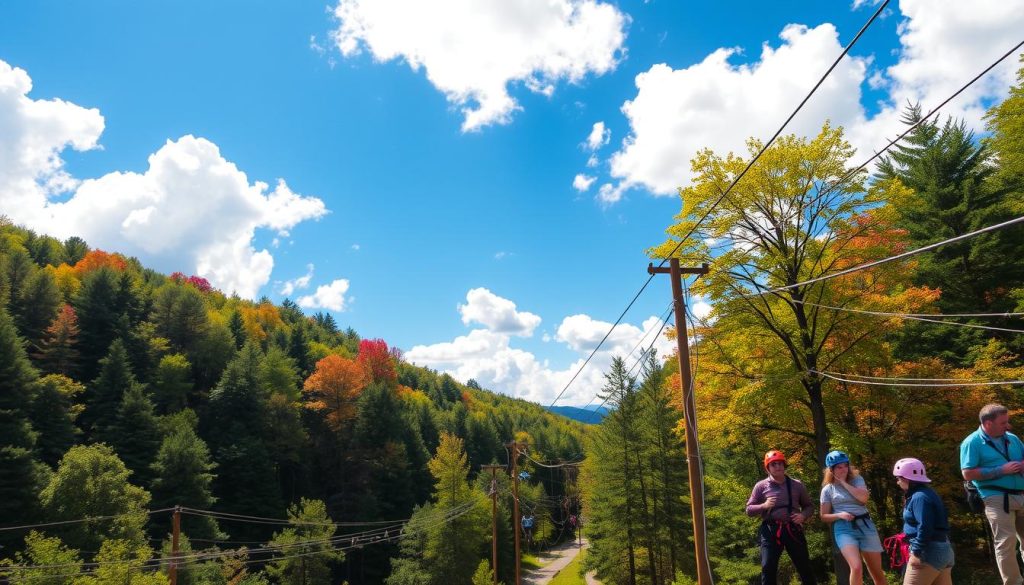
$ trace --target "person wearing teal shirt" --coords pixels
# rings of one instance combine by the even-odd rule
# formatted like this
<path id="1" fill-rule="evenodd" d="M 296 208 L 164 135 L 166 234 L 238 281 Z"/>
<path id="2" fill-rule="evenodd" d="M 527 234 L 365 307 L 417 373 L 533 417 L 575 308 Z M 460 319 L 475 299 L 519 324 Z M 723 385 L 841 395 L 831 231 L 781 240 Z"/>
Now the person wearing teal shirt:
<path id="1" fill-rule="evenodd" d="M 989 404 L 982 408 L 979 415 L 981 427 L 963 440 L 960 449 L 960 461 L 963 478 L 974 483 L 985 503 L 985 514 L 990 524 L 993 534 L 995 554 L 1003 585 L 1024 585 L 1024 581 L 1016 558 L 1017 542 L 1024 543 L 1024 443 L 1010 431 L 1009 413 L 1006 407 L 998 404 Z"/>

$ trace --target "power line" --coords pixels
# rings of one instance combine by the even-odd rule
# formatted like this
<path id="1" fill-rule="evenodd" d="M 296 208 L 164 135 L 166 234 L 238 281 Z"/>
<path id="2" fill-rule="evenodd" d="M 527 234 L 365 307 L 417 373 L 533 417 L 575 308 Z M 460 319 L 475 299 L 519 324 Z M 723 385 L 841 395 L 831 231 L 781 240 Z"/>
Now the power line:
<path id="1" fill-rule="evenodd" d="M 417 530 L 399 529 L 395 535 L 391 535 L 391 530 L 379 529 L 367 531 L 367 535 L 376 534 L 379 538 L 364 536 L 355 539 L 352 535 L 338 535 L 323 539 L 308 540 L 274 546 L 266 546 L 256 549 L 247 549 L 247 554 L 266 554 L 300 546 L 333 544 L 349 541 L 349 546 L 333 547 L 304 553 L 281 556 L 270 559 L 248 559 L 241 564 L 261 563 L 302 557 L 336 551 L 344 551 L 370 544 L 394 541 L 429 529 L 441 524 L 449 522 L 467 513 L 476 505 L 477 501 L 468 501 L 440 514 L 441 520 Z M 94 563 L 17 566 L 4 567 L 3 571 L 17 570 L 22 571 L 49 569 L 88 565 L 93 565 L 94 569 L 61 575 L 42 575 L 37 578 L 47 578 L 70 577 L 94 574 L 96 570 L 102 566 L 126 566 L 130 570 L 134 568 L 144 568 L 146 564 L 176 562 L 178 567 L 195 564 L 199 562 L 237 555 L 238 550 L 203 552 L 172 558 L 148 559 L 144 561 L 110 561 Z"/>
<path id="2" fill-rule="evenodd" d="M 671 316 L 672 312 L 670 312 L 663 321 L 655 337 L 648 348 L 639 356 L 627 373 L 627 377 L 638 366 L 653 349 L 655 343 L 668 323 L 668 318 Z M 608 402 L 612 395 L 610 392 L 592 413 L 591 420 L 593 421 L 595 417 L 600 411 L 603 406 Z M 639 376 L 639 371 L 630 381 L 630 386 L 634 385 L 637 377 Z"/>
<path id="3" fill-rule="evenodd" d="M 332 522 L 322 523 L 244 515 L 223 512 L 182 507 L 181 511 L 190 515 L 203 516 L 224 520 L 243 522 L 257 524 L 297 525 L 351 527 L 394 524 L 406 522 L 410 519 L 382 521 L 348 522 Z"/>
<path id="4" fill-rule="evenodd" d="M 936 318 L 1007 318 L 1024 316 L 1024 313 L 1020 312 L 984 313 L 907 313 L 868 311 L 859 311 L 881 316 L 885 316 L 909 318 L 915 317 Z M 792 301 L 792 302 L 805 305 L 841 311 L 858 312 L 857 310 L 847 308 L 824 305 L 801 300 Z"/>
<path id="5" fill-rule="evenodd" d="M 748 298 L 772 294 L 850 274 L 891 262 L 904 259 L 945 245 L 974 237 L 986 233 L 999 230 L 1019 223 L 1024 222 L 1024 215 L 1013 219 L 964 234 L 899 254 L 842 270 L 838 272 L 825 275 L 792 284 L 747 294 L 736 295 L 740 298 Z"/>
<path id="6" fill-rule="evenodd" d="M 101 520 L 108 520 L 138 515 L 138 513 L 125 513 L 113 515 L 88 517 L 78 519 L 48 522 L 36 524 L 15 526 L 0 527 L 0 531 L 8 531 L 38 528 L 89 522 Z M 143 511 L 147 515 L 152 515 L 165 512 L 173 511 L 174 507 L 160 509 Z"/>
<path id="7" fill-rule="evenodd" d="M 541 462 L 534 459 L 528 454 L 525 455 L 527 459 L 535 464 L 540 467 L 547 468 L 559 468 L 571 466 L 577 466 L 582 463 L 583 459 L 575 461 L 563 462 L 556 464 L 546 464 Z"/>
<path id="8" fill-rule="evenodd" d="M 898 378 L 880 379 L 854 379 L 845 374 L 837 374 L 808 369 L 808 373 L 813 373 L 829 379 L 845 383 L 882 386 L 913 387 L 966 387 L 1012 385 L 1024 385 L 1024 380 L 985 381 L 977 382 L 950 382 L 945 379 L 935 379 L 930 382 L 921 379 L 917 382 L 905 382 Z"/>
<path id="9" fill-rule="evenodd" d="M 694 225 L 686 235 L 682 237 L 675 247 L 659 264 L 659 268 L 664 266 L 666 259 L 674 255 L 686 240 L 713 211 L 729 193 L 754 164 L 768 149 L 819 88 L 875 20 L 881 14 L 888 4 L 890 0 L 884 0 L 877 9 L 843 50 L 828 69 L 774 134 L 764 145 L 748 164 L 744 170 L 737 176 L 716 201 Z M 654 278 L 652 273 L 640 288 L 609 330 L 565 386 L 548 407 L 553 406 L 564 394 L 615 329 L 619 325 L 626 314 Z"/>
<path id="10" fill-rule="evenodd" d="M 801 300 L 791 300 L 790 302 L 832 310 L 888 318 L 898 318 L 943 325 L 979 329 L 984 330 L 1017 333 L 1024 333 L 1024 330 L 1018 329 L 998 327 L 952 321 L 944 321 L 940 318 L 954 317 L 950 315 L 931 315 L 896 313 L 883 312 L 823 305 Z M 1009 313 L 1001 314 L 988 314 L 988 316 L 1002 316 L 1011 315 Z"/>

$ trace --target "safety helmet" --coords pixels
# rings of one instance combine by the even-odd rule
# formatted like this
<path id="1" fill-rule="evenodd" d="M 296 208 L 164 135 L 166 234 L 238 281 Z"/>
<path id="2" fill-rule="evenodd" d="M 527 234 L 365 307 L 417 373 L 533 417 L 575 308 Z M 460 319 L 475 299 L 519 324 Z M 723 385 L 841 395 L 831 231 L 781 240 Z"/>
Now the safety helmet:
<path id="1" fill-rule="evenodd" d="M 927 476 L 924 464 L 919 460 L 915 458 L 903 458 L 896 462 L 893 469 L 893 476 L 900 477 L 912 481 L 927 483 L 932 482 Z"/>
<path id="2" fill-rule="evenodd" d="M 767 471 L 770 463 L 777 461 L 782 461 L 785 465 L 786 461 L 786 457 L 781 451 L 775 450 L 770 450 L 765 454 L 764 459 L 764 466 Z"/>
<path id="3" fill-rule="evenodd" d="M 838 450 L 834 450 L 827 454 L 825 460 L 825 465 L 828 469 L 842 463 L 849 463 L 850 460 L 847 454 Z"/>

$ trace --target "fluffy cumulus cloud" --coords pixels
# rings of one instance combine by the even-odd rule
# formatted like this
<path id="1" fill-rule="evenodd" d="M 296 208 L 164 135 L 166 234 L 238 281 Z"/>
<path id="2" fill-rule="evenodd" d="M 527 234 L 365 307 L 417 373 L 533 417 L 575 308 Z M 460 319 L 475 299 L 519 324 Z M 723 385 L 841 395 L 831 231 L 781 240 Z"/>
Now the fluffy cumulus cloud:
<path id="1" fill-rule="evenodd" d="M 104 119 L 98 110 L 85 108 L 59 99 L 35 100 L 28 97 L 33 85 L 27 72 L 0 60 L 0 211 L 18 220 L 38 226 L 45 223 L 45 210 L 49 197 L 75 188 L 78 184 L 64 169 L 60 153 L 67 148 L 82 151 L 96 148 L 104 126 Z"/>
<path id="2" fill-rule="evenodd" d="M 588 135 L 585 146 L 589 150 L 594 151 L 609 143 L 611 137 L 611 133 L 610 129 L 606 129 L 605 125 L 603 121 L 599 121 L 593 125 L 591 133 Z"/>
<path id="3" fill-rule="evenodd" d="M 307 264 L 307 273 L 300 277 L 283 282 L 278 292 L 283 296 L 290 296 L 297 290 L 301 290 L 308 287 L 313 277 L 314 271 L 314 264 Z"/>
<path id="4" fill-rule="evenodd" d="M 573 182 L 573 188 L 582 193 L 588 190 L 597 178 L 595 177 L 580 173 L 575 176 Z"/>
<path id="5" fill-rule="evenodd" d="M 907 103 L 920 103 L 926 111 L 939 104 L 1020 41 L 1024 23 L 1024 13 L 1019 2 L 1007 2 L 1000 0 L 983 0 L 967 3 L 950 0 L 901 0 L 899 6 L 903 19 L 899 26 L 901 48 L 898 61 L 872 80 L 874 86 L 888 88 L 889 99 L 882 109 L 865 124 L 851 129 L 851 139 L 867 153 L 879 148 L 904 127 L 898 118 Z M 1020 64 L 1018 56 L 1010 56 L 991 72 L 974 84 L 942 110 L 942 114 L 964 119 L 969 127 L 982 130 L 985 110 L 994 102 L 1004 98 L 1015 81 L 1015 74 Z"/>
<path id="6" fill-rule="evenodd" d="M 562 391 L 607 331 L 611 328 L 611 324 L 582 315 L 567 317 L 560 323 L 554 336 L 545 335 L 545 340 L 562 343 L 578 356 L 570 365 L 560 369 L 551 367 L 549 362 L 540 360 L 532 353 L 513 346 L 512 331 L 498 331 L 507 328 L 507 319 L 467 320 L 463 311 L 463 323 L 475 322 L 484 325 L 452 340 L 429 345 L 417 345 L 404 354 L 410 362 L 449 373 L 459 380 L 475 379 L 484 387 L 541 403 L 549 403 Z M 560 400 L 560 404 L 583 404 L 589 401 L 601 387 L 613 357 L 620 356 L 626 358 L 627 365 L 632 365 L 640 353 L 653 342 L 661 355 L 670 355 L 675 343 L 664 337 L 655 337 L 662 324 L 659 318 L 651 317 L 638 326 L 625 323 L 619 325 Z"/>
<path id="7" fill-rule="evenodd" d="M 340 312 L 345 310 L 349 304 L 351 299 L 345 296 L 348 291 L 350 284 L 347 279 L 337 279 L 326 285 L 318 286 L 314 294 L 300 297 L 297 302 L 300 307 L 310 309 L 328 309 L 334 311 Z"/>
<path id="8" fill-rule="evenodd" d="M 609 160 L 613 181 L 599 188 L 598 199 L 605 204 L 617 202 L 625 190 L 639 186 L 656 195 L 672 195 L 678 187 L 690 184 L 690 161 L 699 149 L 710 148 L 719 153 L 747 154 L 744 141 L 751 136 L 767 139 L 795 107 L 842 50 L 835 27 L 826 23 L 813 28 L 791 24 L 782 30 L 778 47 L 765 43 L 757 60 L 743 64 L 736 48 L 720 48 L 692 66 L 676 70 L 661 63 L 636 76 L 637 95 L 621 107 L 631 132 Z M 787 132 L 814 136 L 826 119 L 847 129 L 847 137 L 863 157 L 875 151 L 905 127 L 898 119 L 907 102 L 920 103 L 928 111 L 1019 41 L 1024 25 L 1024 13 L 1018 3 L 990 0 L 967 3 L 955 0 L 901 0 L 900 48 L 896 64 L 886 69 L 873 69 L 871 57 L 846 57 L 788 127 Z M 1013 80 L 1019 61 L 1012 57 L 942 111 L 965 120 L 973 128 L 981 128 L 981 117 L 989 104 L 1004 97 Z M 887 89 L 888 97 L 870 115 L 862 105 L 863 87 Z"/>
<path id="9" fill-rule="evenodd" d="M 269 281 L 274 262 L 269 250 L 258 250 L 252 245 L 257 228 L 271 229 L 282 235 L 300 222 L 326 214 L 322 200 L 294 193 L 282 179 L 273 188 L 260 181 L 251 182 L 245 173 L 223 157 L 215 143 L 189 135 L 167 143 L 149 157 L 146 172 L 113 172 L 98 178 L 79 181 L 66 174 L 60 154 L 67 146 L 79 150 L 95 148 L 104 125 L 100 113 L 58 100 L 33 100 L 27 96 L 32 86 L 27 72 L 0 62 L 0 211 L 16 221 L 57 237 L 81 236 L 94 246 L 138 256 L 158 270 L 194 272 L 225 291 L 252 298 Z M 67 198 L 54 197 L 69 192 Z"/>
<path id="10" fill-rule="evenodd" d="M 485 288 L 473 288 L 466 294 L 466 304 L 460 304 L 458 308 L 463 324 L 477 323 L 496 333 L 526 337 L 532 336 L 534 329 L 541 323 L 541 318 L 533 313 L 518 311 L 514 302 L 496 295 Z"/>
<path id="11" fill-rule="evenodd" d="M 448 0 L 440 2 L 424 2 L 416 0 L 341 0 L 333 11 L 339 25 L 332 35 L 337 48 L 346 57 L 366 50 L 378 61 L 403 60 L 414 70 L 423 69 L 430 82 L 464 113 L 463 131 L 472 131 L 491 124 L 508 122 L 518 105 L 509 92 L 510 84 L 521 84 L 535 92 L 551 95 L 559 81 L 579 82 L 588 74 L 602 74 L 615 68 L 623 47 L 627 17 L 613 5 L 595 0 Z"/>
<path id="12" fill-rule="evenodd" d="M 830 23 L 814 28 L 796 25 L 787 26 L 780 35 L 782 43 L 777 47 L 764 44 L 759 60 L 752 64 L 733 64 L 739 50 L 732 48 L 720 48 L 692 67 L 676 70 L 664 64 L 656 65 L 636 77 L 637 96 L 622 106 L 632 131 L 621 149 L 611 157 L 611 174 L 622 182 L 607 189 L 603 201 L 616 202 L 627 185 L 639 185 L 657 195 L 669 195 L 688 180 L 691 160 L 700 149 L 707 147 L 719 152 L 745 152 L 744 142 L 748 136 L 768 136 L 842 50 L 836 30 Z M 790 126 L 790 131 L 814 135 L 826 117 L 841 125 L 859 124 L 863 114 L 859 101 L 861 84 L 869 67 L 865 59 L 845 59 Z"/>

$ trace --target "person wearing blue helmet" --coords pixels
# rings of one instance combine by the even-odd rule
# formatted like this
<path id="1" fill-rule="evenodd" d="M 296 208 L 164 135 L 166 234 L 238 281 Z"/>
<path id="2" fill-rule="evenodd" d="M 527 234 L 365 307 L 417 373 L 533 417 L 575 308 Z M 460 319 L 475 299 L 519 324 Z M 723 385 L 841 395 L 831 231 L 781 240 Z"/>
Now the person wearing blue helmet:
<path id="1" fill-rule="evenodd" d="M 881 554 L 883 547 L 877 530 L 866 507 L 869 496 L 865 481 L 857 469 L 851 466 L 849 456 L 841 451 L 831 451 L 826 457 L 823 483 L 820 498 L 820 517 L 824 522 L 832 524 L 835 543 L 850 568 L 849 585 L 863 585 L 863 566 L 867 564 L 868 572 L 875 585 L 886 585 L 887 580 L 882 567 Z"/>

